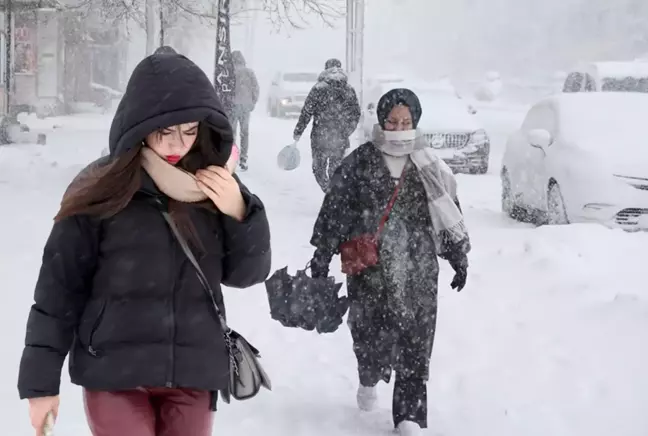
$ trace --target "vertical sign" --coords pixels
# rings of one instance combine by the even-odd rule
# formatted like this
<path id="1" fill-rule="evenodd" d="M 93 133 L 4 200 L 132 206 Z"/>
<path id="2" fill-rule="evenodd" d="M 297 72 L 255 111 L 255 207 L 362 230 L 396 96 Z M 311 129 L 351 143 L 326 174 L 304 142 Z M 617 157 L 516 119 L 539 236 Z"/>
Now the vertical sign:
<path id="1" fill-rule="evenodd" d="M 231 117 L 231 113 L 233 104 L 233 96 L 235 88 L 235 80 L 234 69 L 231 55 L 230 32 L 230 0 L 219 0 L 218 3 L 216 38 L 214 80 L 214 86 L 228 117 Z"/>

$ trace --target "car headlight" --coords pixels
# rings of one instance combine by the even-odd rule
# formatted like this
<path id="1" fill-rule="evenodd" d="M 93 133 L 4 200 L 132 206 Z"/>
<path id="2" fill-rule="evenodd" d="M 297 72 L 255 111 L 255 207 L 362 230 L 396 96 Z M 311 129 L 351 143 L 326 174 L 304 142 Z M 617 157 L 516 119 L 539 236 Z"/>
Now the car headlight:
<path id="1" fill-rule="evenodd" d="M 282 105 L 287 105 L 289 104 L 291 100 L 288 98 L 282 98 L 284 99 L 280 99 L 282 100 L 280 101 Z"/>
<path id="2" fill-rule="evenodd" d="M 470 139 L 468 143 L 468 145 L 482 145 L 490 141 L 487 134 L 485 130 L 481 129 L 472 133 Z"/>

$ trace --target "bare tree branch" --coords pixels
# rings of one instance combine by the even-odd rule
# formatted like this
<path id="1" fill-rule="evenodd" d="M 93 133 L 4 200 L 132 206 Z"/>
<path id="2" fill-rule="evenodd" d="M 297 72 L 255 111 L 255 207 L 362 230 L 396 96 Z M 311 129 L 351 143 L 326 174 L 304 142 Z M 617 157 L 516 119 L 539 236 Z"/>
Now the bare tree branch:
<path id="1" fill-rule="evenodd" d="M 267 14 L 269 21 L 279 28 L 284 26 L 301 29 L 309 26 L 308 16 L 312 16 L 329 26 L 333 26 L 335 21 L 344 16 L 344 0 L 257 0 L 258 6 L 241 9 L 234 9 L 230 18 L 236 18 L 255 11 Z M 91 9 L 99 12 L 107 18 L 131 18 L 140 25 L 144 24 L 143 0 L 54 0 L 61 9 L 90 11 Z M 191 0 L 159 0 L 166 13 L 175 12 L 186 17 L 193 17 L 213 23 L 218 18 L 211 7 L 207 7 L 205 1 Z M 238 4 L 233 0 L 233 5 Z"/>

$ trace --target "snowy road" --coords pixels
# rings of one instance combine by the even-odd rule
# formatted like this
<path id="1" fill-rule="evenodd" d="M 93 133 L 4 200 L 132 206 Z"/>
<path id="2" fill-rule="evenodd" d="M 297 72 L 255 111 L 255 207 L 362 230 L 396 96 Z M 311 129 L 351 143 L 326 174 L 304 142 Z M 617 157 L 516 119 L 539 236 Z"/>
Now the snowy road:
<path id="1" fill-rule="evenodd" d="M 490 173 L 484 176 L 460 176 L 460 193 L 474 244 L 467 288 L 459 295 L 448 288 L 451 276 L 448 265 L 442 264 L 439 323 L 429 387 L 430 429 L 424 434 L 463 436 L 645 436 L 648 432 L 648 374 L 648 290 L 645 264 L 648 235 L 609 230 L 596 225 L 536 228 L 510 220 L 499 212 L 499 161 L 505 135 L 519 124 L 521 113 L 503 110 L 480 110 L 494 141 Z M 362 415 L 355 407 L 356 374 L 350 336 L 346 327 L 331 335 L 285 329 L 270 319 L 263 285 L 244 291 L 225 291 L 231 323 L 262 350 L 265 364 L 273 379 L 275 389 L 248 403 L 222 405 L 216 419 L 215 435 L 364 436 L 390 434 L 390 387 L 380 385 L 380 410 Z M 27 146 L 0 148 L 0 197 L 3 206 L 0 218 L 0 288 L 2 292 L 0 323 L 6 346 L 1 371 L 0 408 L 6 435 L 31 435 L 25 404 L 17 401 L 16 378 L 27 315 L 42 251 L 61 193 L 80 167 L 99 154 L 107 139 L 108 117 L 89 116 L 58 120 L 62 127 L 50 133 L 47 147 Z M 311 174 L 307 143 L 300 144 L 304 154 L 301 168 L 288 174 L 276 170 L 275 155 L 290 139 L 294 121 L 268 119 L 260 115 L 253 120 L 250 170 L 242 178 L 266 202 L 273 234 L 274 269 L 289 265 L 291 271 L 303 267 L 313 252 L 307 242 L 322 196 Z M 78 387 L 70 384 L 65 374 L 57 435 L 88 436 Z M 336 259 L 331 271 L 339 270 Z"/>

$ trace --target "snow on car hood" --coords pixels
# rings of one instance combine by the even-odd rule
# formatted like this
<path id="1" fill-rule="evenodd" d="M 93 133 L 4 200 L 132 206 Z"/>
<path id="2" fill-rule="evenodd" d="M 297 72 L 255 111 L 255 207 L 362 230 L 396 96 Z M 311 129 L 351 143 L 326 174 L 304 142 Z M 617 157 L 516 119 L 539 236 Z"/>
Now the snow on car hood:
<path id="1" fill-rule="evenodd" d="M 463 101 L 453 95 L 446 95 L 443 93 L 424 93 L 418 94 L 423 112 L 418 127 L 422 132 L 473 132 L 484 128 L 477 115 L 471 115 L 468 111 L 468 105 Z"/>

